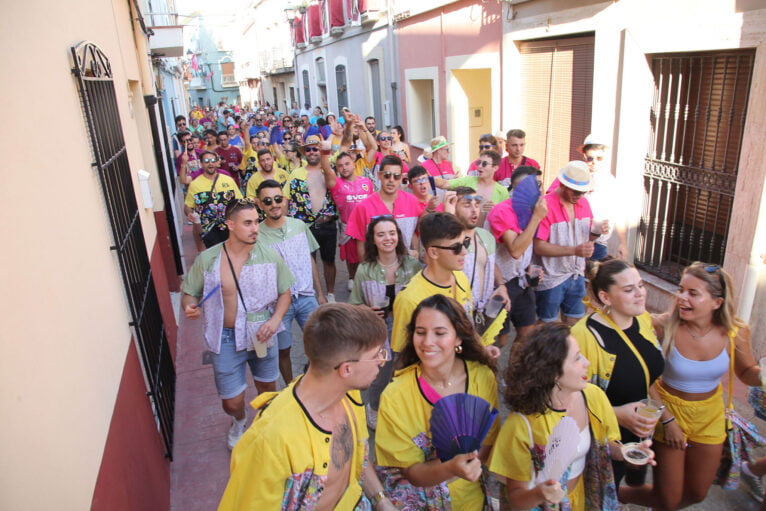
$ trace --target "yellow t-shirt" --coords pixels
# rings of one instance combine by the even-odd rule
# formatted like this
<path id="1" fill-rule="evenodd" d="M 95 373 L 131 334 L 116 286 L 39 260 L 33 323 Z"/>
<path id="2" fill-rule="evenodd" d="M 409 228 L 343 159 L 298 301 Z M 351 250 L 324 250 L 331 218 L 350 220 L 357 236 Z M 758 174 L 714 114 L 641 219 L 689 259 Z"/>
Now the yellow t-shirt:
<path id="1" fill-rule="evenodd" d="M 410 321 L 414 311 L 421 301 L 433 295 L 440 294 L 454 298 L 465 310 L 470 318 L 473 311 L 473 303 L 470 284 L 464 272 L 458 271 L 453 272 L 456 282 L 455 286 L 442 287 L 428 280 L 421 271 L 414 276 L 406 287 L 396 297 L 393 308 L 394 321 L 391 336 L 391 349 L 396 352 L 401 352 L 405 347 L 407 340 L 406 328 Z"/>
<path id="2" fill-rule="evenodd" d="M 418 443 L 425 445 L 432 450 L 431 443 L 430 421 L 433 405 L 424 397 L 417 380 L 420 374 L 419 365 L 415 364 L 399 371 L 381 395 L 375 440 L 376 462 L 379 466 L 404 468 L 436 458 L 435 453 L 427 460 L 422 447 Z M 467 393 L 484 399 L 497 409 L 498 403 L 497 385 L 495 375 L 489 367 L 475 361 L 465 361 Z M 448 484 L 452 509 L 457 510 L 483 510 L 484 492 L 479 481 L 471 482 L 459 478 Z M 492 447 L 497 436 L 500 422 L 498 418 L 491 428 L 482 445 Z M 381 482 L 388 486 L 395 485 L 396 475 Z M 423 509 L 428 503 L 438 508 L 438 502 L 423 503 Z M 393 502 L 401 507 L 403 502 Z"/>
<path id="3" fill-rule="evenodd" d="M 534 477 L 532 470 L 532 449 L 539 455 L 544 454 L 548 439 L 553 429 L 567 412 L 549 409 L 546 413 L 526 415 L 531 429 L 534 446 L 530 445 L 528 428 L 521 414 L 511 413 L 501 428 L 489 460 L 489 471 L 506 478 L 524 482 L 532 481 Z M 603 391 L 595 385 L 588 384 L 583 391 L 588 411 L 589 425 L 593 434 L 591 438 L 603 445 L 609 441 L 615 441 L 620 439 L 619 427 L 612 407 Z M 580 510 L 584 509 L 584 500 L 572 499 L 572 510 Z M 581 476 L 578 486 L 582 484 L 583 479 Z M 538 464 L 545 460 L 537 459 Z"/>
<path id="4" fill-rule="evenodd" d="M 331 456 L 332 434 L 317 427 L 305 411 L 294 391 L 297 379 L 281 392 L 261 394 L 251 403 L 258 411 L 252 424 L 238 442 L 231 454 L 231 475 L 219 506 L 219 511 L 298 509 L 313 509 L 324 490 Z M 336 505 L 336 509 L 353 510 L 362 497 L 361 478 L 368 451 L 368 435 L 364 408 L 359 391 L 350 391 L 342 401 L 353 439 L 353 448 L 348 486 Z"/>
<path id="5" fill-rule="evenodd" d="M 261 172 L 259 171 L 252 174 L 248 181 L 246 189 L 246 197 L 256 197 L 256 192 L 258 187 L 265 179 Z M 289 178 L 289 173 L 278 167 L 273 168 L 273 175 L 268 179 L 274 179 L 283 187 Z"/>
<path id="6" fill-rule="evenodd" d="M 241 199 L 242 195 L 234 180 L 228 176 L 222 174 L 218 174 L 218 178 L 215 184 L 215 190 L 211 190 L 215 178 L 210 179 L 203 174 L 196 178 L 190 183 L 185 200 L 185 205 L 193 209 L 197 209 L 208 201 L 211 191 L 217 195 L 216 202 L 227 202 L 233 198 Z"/>

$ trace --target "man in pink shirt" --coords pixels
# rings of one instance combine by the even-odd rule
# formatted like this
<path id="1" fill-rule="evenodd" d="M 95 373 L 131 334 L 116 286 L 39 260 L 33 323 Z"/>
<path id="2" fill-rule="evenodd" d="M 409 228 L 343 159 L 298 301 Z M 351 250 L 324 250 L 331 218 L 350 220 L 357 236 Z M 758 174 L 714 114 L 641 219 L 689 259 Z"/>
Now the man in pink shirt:
<path id="1" fill-rule="evenodd" d="M 355 171 L 355 161 L 353 156 L 346 152 L 342 152 L 337 155 L 335 162 L 336 169 L 340 178 L 336 174 L 331 168 L 329 158 L 326 154 L 322 155 L 321 160 L 326 186 L 330 191 L 339 213 L 341 225 L 340 229 L 341 237 L 339 244 L 341 260 L 346 262 L 349 275 L 349 291 L 353 286 L 353 279 L 360 261 L 355 240 L 345 233 L 352 212 L 358 204 L 374 193 L 374 187 L 372 181 L 366 177 L 356 176 Z M 324 150 L 331 141 L 324 141 L 322 146 Z"/>
<path id="2" fill-rule="evenodd" d="M 365 199 L 355 207 L 349 218 L 346 234 L 356 240 L 357 249 L 360 261 L 364 259 L 364 242 L 367 226 L 372 218 L 386 215 L 393 216 L 401 231 L 405 245 L 410 250 L 413 246 L 413 239 L 419 218 L 423 211 L 423 207 L 413 195 L 401 190 L 399 186 L 403 176 L 401 159 L 393 154 L 383 158 L 378 175 L 381 185 L 380 190 Z"/>
<path id="3" fill-rule="evenodd" d="M 572 161 L 559 171 L 558 178 L 562 186 L 544 196 L 548 210 L 547 214 L 540 222 L 534 241 L 534 253 L 541 261 L 545 275 L 537 289 L 537 313 L 540 320 L 544 322 L 559 321 L 559 311 L 563 312 L 565 322 L 573 324 L 586 313 L 582 299 L 585 295 L 585 260 L 592 255 L 594 248 L 594 240 L 609 229 L 607 220 L 600 226 L 592 226 L 592 211 L 585 195 L 591 188 L 589 167 L 582 161 Z"/>
<path id="4" fill-rule="evenodd" d="M 533 159 L 523 155 L 523 152 L 526 144 L 525 139 L 526 135 L 524 131 L 520 129 L 512 129 L 507 132 L 507 142 L 506 147 L 508 155 L 502 159 L 500 165 L 494 175 L 494 180 L 507 188 L 510 188 L 511 182 L 511 178 L 514 168 L 522 166 L 531 166 L 538 169 L 540 168 L 539 163 Z"/>

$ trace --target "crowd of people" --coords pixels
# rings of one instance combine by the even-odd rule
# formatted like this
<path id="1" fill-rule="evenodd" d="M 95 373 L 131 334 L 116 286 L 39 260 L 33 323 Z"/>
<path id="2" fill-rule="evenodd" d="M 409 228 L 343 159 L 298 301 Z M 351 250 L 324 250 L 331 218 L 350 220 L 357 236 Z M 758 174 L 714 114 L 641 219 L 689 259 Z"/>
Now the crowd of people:
<path id="1" fill-rule="evenodd" d="M 625 221 L 604 140 L 590 135 L 579 149 L 584 159 L 567 163 L 544 191 L 539 163 L 524 154 L 526 134 L 520 129 L 480 136 L 478 158 L 462 170 L 450 160 L 450 142 L 436 136 L 421 156 L 414 158 L 401 127 L 378 131 L 374 117 L 362 118 L 345 109 L 338 115 L 305 109 L 282 113 L 265 108 L 251 112 L 219 107 L 176 118 L 175 147 L 179 182 L 184 191 L 186 214 L 201 252 L 183 282 L 182 308 L 189 319 L 204 318 L 204 341 L 212 356 L 215 381 L 224 411 L 233 418 L 225 441 L 232 452 L 231 475 L 219 509 L 493 509 L 488 478 L 501 482 L 501 509 L 618 509 L 621 502 L 674 510 L 704 499 L 716 475 L 727 433 L 720 379 L 727 374 L 755 387 L 762 385 L 747 325 L 736 317 L 731 277 L 720 266 L 696 262 L 683 271 L 675 304 L 665 315 L 646 311 L 646 289 L 639 273 L 628 261 Z M 511 414 L 495 421 L 478 449 L 440 460 L 432 442 L 430 416 L 440 398 L 462 393 L 477 396 L 496 409 L 502 392 Z M 566 417 L 577 428 L 569 458 L 557 459 L 549 444 Z M 302 375 L 293 375 L 291 357 L 293 320 L 300 325 L 307 364 Z M 348 268 L 349 303 L 335 303 L 336 250 Z M 259 395 L 249 409 L 244 402 L 248 364 Z M 514 335 L 505 373 L 497 375 L 501 353 L 513 326 Z M 545 478 L 552 466 L 565 461 L 561 476 Z M 653 468 L 653 485 L 642 480 L 647 464 Z M 280 375 L 287 387 L 276 392 Z M 247 428 L 248 409 L 256 414 Z"/>

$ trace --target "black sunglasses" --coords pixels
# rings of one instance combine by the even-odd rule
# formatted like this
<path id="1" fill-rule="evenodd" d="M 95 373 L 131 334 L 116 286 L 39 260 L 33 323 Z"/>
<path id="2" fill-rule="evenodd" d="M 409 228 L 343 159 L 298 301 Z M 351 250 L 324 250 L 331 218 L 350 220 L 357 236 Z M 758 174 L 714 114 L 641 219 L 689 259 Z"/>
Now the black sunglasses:
<path id="1" fill-rule="evenodd" d="M 401 173 L 383 172 L 382 175 L 384 179 L 392 179 L 392 178 L 397 181 L 403 178 Z"/>
<path id="2" fill-rule="evenodd" d="M 391 136 L 383 136 L 378 138 L 380 139 L 378 140 L 383 141 L 392 141 L 393 139 L 393 137 Z"/>
<path id="3" fill-rule="evenodd" d="M 272 197 L 267 197 L 261 200 L 266 206 L 270 206 L 273 202 L 277 204 L 281 204 L 283 201 L 284 197 L 280 195 L 275 195 L 272 200 Z"/>
<path id="4" fill-rule="evenodd" d="M 304 147 L 304 152 L 318 152 L 321 150 L 317 147 L 313 146 L 308 146 L 310 147 Z"/>
<path id="5" fill-rule="evenodd" d="M 453 244 L 449 246 L 442 246 L 430 245 L 435 248 L 447 250 L 451 250 L 455 255 L 459 255 L 465 247 L 466 251 L 470 246 L 471 241 L 470 237 L 465 237 L 463 241 Z"/>
<path id="6" fill-rule="evenodd" d="M 480 150 L 491 150 L 493 146 L 488 144 L 486 145 L 480 144 L 479 146 Z"/>
<path id="7" fill-rule="evenodd" d="M 477 163 L 477 167 L 482 167 L 493 166 L 493 163 L 490 161 L 483 160 L 485 161 L 480 161 Z"/>

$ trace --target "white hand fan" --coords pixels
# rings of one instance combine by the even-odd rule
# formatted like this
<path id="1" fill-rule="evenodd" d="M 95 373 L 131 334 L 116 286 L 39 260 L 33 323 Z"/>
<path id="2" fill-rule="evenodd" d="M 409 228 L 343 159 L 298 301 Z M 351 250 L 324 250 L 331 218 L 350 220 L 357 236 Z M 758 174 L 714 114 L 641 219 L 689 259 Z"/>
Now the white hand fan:
<path id="1" fill-rule="evenodd" d="M 537 479 L 538 483 L 550 480 L 559 481 L 566 470 L 578 455 L 577 450 L 579 442 L 579 436 L 580 432 L 575 420 L 570 417 L 565 416 L 560 421 L 553 429 L 546 445 L 544 466 L 538 475 Z"/>

